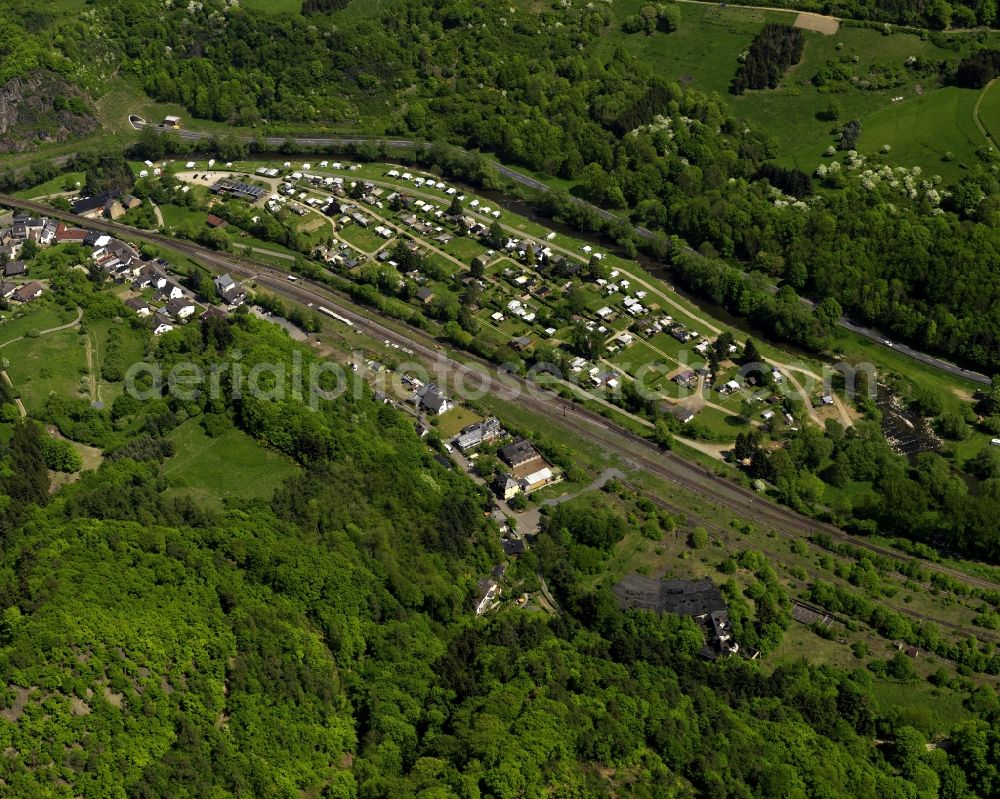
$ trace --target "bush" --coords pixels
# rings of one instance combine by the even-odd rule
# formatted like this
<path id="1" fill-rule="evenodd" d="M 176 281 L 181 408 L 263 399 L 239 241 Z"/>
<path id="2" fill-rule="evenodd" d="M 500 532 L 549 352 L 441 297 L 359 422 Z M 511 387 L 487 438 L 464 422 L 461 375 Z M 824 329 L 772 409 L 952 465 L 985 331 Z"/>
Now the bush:
<path id="1" fill-rule="evenodd" d="M 709 539 L 707 531 L 701 527 L 696 527 L 689 534 L 687 542 L 690 547 L 694 549 L 700 549 L 707 545 Z"/>

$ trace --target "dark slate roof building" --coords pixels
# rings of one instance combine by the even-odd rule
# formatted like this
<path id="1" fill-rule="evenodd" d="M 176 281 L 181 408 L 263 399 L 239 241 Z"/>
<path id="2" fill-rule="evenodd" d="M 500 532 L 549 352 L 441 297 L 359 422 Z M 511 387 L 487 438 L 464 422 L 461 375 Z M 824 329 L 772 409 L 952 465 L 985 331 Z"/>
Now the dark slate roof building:
<path id="1" fill-rule="evenodd" d="M 667 612 L 699 618 L 728 609 L 717 586 L 708 578 L 696 581 L 684 580 L 660 580 L 633 574 L 627 576 L 614 586 L 613 591 L 621 607 Z"/>
<path id="2" fill-rule="evenodd" d="M 539 456 L 538 453 L 529 441 L 522 439 L 499 449 L 498 456 L 513 469 Z"/>
<path id="3" fill-rule="evenodd" d="M 101 194 L 76 200 L 72 204 L 73 212 L 77 214 L 81 214 L 95 211 L 99 209 L 103 210 L 108 201 L 114 199 L 113 194 L 107 192 Z"/>

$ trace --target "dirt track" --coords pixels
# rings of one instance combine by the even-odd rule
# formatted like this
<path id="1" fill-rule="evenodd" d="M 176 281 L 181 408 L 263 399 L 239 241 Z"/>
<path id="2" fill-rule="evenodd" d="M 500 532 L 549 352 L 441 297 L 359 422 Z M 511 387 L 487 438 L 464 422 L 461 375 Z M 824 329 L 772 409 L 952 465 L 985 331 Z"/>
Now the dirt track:
<path id="1" fill-rule="evenodd" d="M 794 23 L 794 27 L 819 32 L 825 35 L 833 35 L 837 33 L 839 29 L 839 20 L 833 17 L 806 12 L 800 12 Z"/>
<path id="2" fill-rule="evenodd" d="M 808 12 L 796 12 L 796 9 L 753 5 L 743 5 L 726 3 L 726 7 L 788 13 L 798 13 L 793 27 L 819 32 L 825 35 L 834 35 L 839 29 L 840 20 L 836 17 Z M 721 5 L 711 0 L 677 0 L 681 2 L 710 6 L 716 6 Z"/>

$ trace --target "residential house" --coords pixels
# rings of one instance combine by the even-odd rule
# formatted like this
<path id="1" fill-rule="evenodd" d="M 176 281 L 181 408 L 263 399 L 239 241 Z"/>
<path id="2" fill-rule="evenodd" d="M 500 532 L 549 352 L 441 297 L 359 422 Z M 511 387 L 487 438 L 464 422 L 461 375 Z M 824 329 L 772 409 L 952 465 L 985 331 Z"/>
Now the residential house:
<path id="1" fill-rule="evenodd" d="M 215 277 L 214 282 L 217 290 L 221 294 L 229 290 L 237 285 L 235 280 L 228 272 Z"/>
<path id="2" fill-rule="evenodd" d="M 21 276 L 26 273 L 26 263 L 22 260 L 15 260 L 4 263 L 4 277 L 12 277 Z"/>
<path id="3" fill-rule="evenodd" d="M 55 241 L 55 236 L 59 223 L 57 220 L 44 220 L 44 227 L 43 227 L 39 237 L 39 244 L 44 247 L 51 246 Z"/>
<path id="4" fill-rule="evenodd" d="M 429 387 L 425 387 L 419 396 L 419 408 L 430 415 L 440 415 L 450 410 L 454 407 L 453 403 L 437 390 Z"/>
<path id="5" fill-rule="evenodd" d="M 237 283 L 220 293 L 224 302 L 231 307 L 235 307 L 241 305 L 246 299 L 246 292 L 242 285 Z"/>
<path id="6" fill-rule="evenodd" d="M 476 609 L 476 615 L 481 615 L 486 611 L 497 596 L 501 593 L 501 589 L 496 580 L 489 578 L 480 581 L 477 586 L 478 591 Z"/>
<path id="7" fill-rule="evenodd" d="M 125 302 L 126 306 L 135 312 L 139 317 L 144 318 L 150 316 L 152 313 L 152 309 L 149 303 L 142 299 L 137 297 L 131 298 Z"/>
<path id="8" fill-rule="evenodd" d="M 213 214 L 208 214 L 206 218 L 206 224 L 212 228 L 222 228 L 228 225 L 227 221 Z"/>
<path id="9" fill-rule="evenodd" d="M 239 283 L 227 273 L 215 278 L 214 282 L 217 290 L 224 302 L 230 306 L 239 306 L 246 298 L 246 292 L 243 286 Z"/>
<path id="10" fill-rule="evenodd" d="M 528 492 L 533 491 L 554 481 L 555 475 L 550 466 L 546 465 L 541 468 L 531 472 L 521 479 L 519 483 L 523 491 Z"/>
<path id="11" fill-rule="evenodd" d="M 195 313 L 197 307 L 193 301 L 185 298 L 173 298 L 164 306 L 163 310 L 173 318 L 180 320 L 188 318 Z"/>
<path id="12" fill-rule="evenodd" d="M 37 281 L 31 281 L 17 289 L 11 297 L 18 302 L 26 303 L 40 296 L 44 291 L 44 286 Z"/>
<path id="13" fill-rule="evenodd" d="M 220 318 L 225 318 L 229 315 L 226 310 L 218 306 L 210 306 L 202 315 L 201 319 Z"/>
<path id="14" fill-rule="evenodd" d="M 501 544 L 504 551 L 508 556 L 514 556 L 522 554 L 528 550 L 524 539 L 520 538 L 501 538 Z"/>
<path id="15" fill-rule="evenodd" d="M 502 432 L 502 428 L 498 419 L 491 417 L 482 422 L 471 425 L 463 429 L 455 440 L 455 444 L 461 452 L 466 452 L 484 443 L 498 438 Z"/>
<path id="16" fill-rule="evenodd" d="M 2 281 L 0 284 L 0 296 L 4 299 L 10 299 L 18 288 L 18 284 L 7 281 Z"/>
<path id="17" fill-rule="evenodd" d="M 26 238 L 30 239 L 39 243 L 47 221 L 45 218 L 32 218 L 27 219 L 24 223 Z"/>
<path id="18" fill-rule="evenodd" d="M 503 472 L 499 472 L 494 479 L 491 487 L 497 497 L 507 502 L 522 491 L 521 485 L 511 476 Z"/>
<path id="19" fill-rule="evenodd" d="M 112 198 L 107 200 L 103 208 L 103 215 L 113 220 L 116 220 L 120 218 L 125 214 L 126 210 L 120 201 L 116 198 Z"/>
<path id="20" fill-rule="evenodd" d="M 168 280 L 164 282 L 164 285 L 159 288 L 157 294 L 158 299 L 167 301 L 177 299 L 184 297 L 184 291 L 181 286 Z"/>
<path id="21" fill-rule="evenodd" d="M 687 424 L 693 420 L 697 414 L 697 410 L 688 406 L 680 405 L 675 405 L 670 411 L 671 415 L 682 424 Z"/>
<path id="22" fill-rule="evenodd" d="M 64 223 L 59 222 L 56 229 L 55 236 L 55 242 L 60 243 L 70 242 L 77 243 L 83 243 L 89 232 L 81 228 L 67 228 Z"/>
<path id="23" fill-rule="evenodd" d="M 416 298 L 424 304 L 430 303 L 434 299 L 435 293 L 430 289 L 425 287 L 419 289 L 416 293 Z"/>
<path id="24" fill-rule="evenodd" d="M 167 275 L 159 269 L 151 265 L 147 264 L 140 268 L 133 285 L 139 289 L 150 287 L 158 290 L 162 289 L 167 285 L 168 281 Z"/>

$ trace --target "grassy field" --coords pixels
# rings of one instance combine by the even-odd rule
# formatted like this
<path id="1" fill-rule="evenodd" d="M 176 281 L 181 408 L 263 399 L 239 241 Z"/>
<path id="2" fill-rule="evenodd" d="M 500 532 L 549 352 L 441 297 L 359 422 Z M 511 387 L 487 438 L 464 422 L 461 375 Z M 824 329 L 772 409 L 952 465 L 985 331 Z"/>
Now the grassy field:
<path id="1" fill-rule="evenodd" d="M 33 415 L 40 411 L 50 394 L 72 399 L 89 398 L 87 365 L 83 339 L 75 328 L 65 331 L 35 338 L 24 338 L 5 347 L 0 354 L 9 361 L 8 373 L 29 414 Z"/>
<path id="2" fill-rule="evenodd" d="M 82 185 L 85 177 L 82 172 L 68 172 L 59 175 L 44 183 L 34 187 L 16 192 L 13 196 L 24 199 L 32 199 L 62 192 L 74 190 L 76 186 Z"/>
<path id="3" fill-rule="evenodd" d="M 190 419 L 170 434 L 177 453 L 164 465 L 164 474 L 170 482 L 169 494 L 186 495 L 204 503 L 217 506 L 229 500 L 245 500 L 268 497 L 281 482 L 298 471 L 298 467 L 289 459 L 263 447 L 235 427 L 217 438 L 210 438 L 204 431 L 198 419 Z"/>
<path id="4" fill-rule="evenodd" d="M 645 5 L 644 0 L 624 0 L 614 4 L 615 23 L 611 26 L 602 43 L 601 54 L 608 58 L 618 46 L 650 65 L 660 76 L 706 92 L 726 93 L 738 67 L 737 56 L 746 49 L 760 28 L 768 21 L 787 22 L 793 18 L 790 14 L 753 9 L 708 7 L 690 4 L 678 4 L 682 22 L 677 31 L 670 34 L 658 33 L 648 36 L 644 34 L 625 34 L 621 29 L 621 21 Z"/>
<path id="5" fill-rule="evenodd" d="M 979 105 L 977 111 L 979 121 L 996 144 L 1000 139 L 1000 90 L 996 85 L 996 81 L 992 81 L 983 90 L 977 99 Z"/>
<path id="6" fill-rule="evenodd" d="M 31 333 L 56 327 L 71 321 L 76 317 L 76 313 L 65 309 L 44 298 L 40 298 L 24 309 L 19 308 L 6 312 L 0 313 L 0 349 L 7 349 L 7 343 Z M 0 352 L 0 357 L 10 357 L 8 352 Z"/>
<path id="7" fill-rule="evenodd" d="M 802 61 L 790 70 L 776 90 L 754 91 L 738 97 L 729 94 L 729 87 L 738 67 L 738 58 L 766 22 L 793 23 L 795 14 L 743 8 L 680 4 L 681 25 L 673 34 L 624 34 L 620 22 L 644 5 L 643 0 L 624 0 L 614 5 L 615 21 L 604 35 L 600 52 L 607 58 L 620 46 L 652 67 L 656 74 L 707 93 L 718 93 L 732 109 L 775 137 L 779 145 L 778 162 L 812 173 L 830 143 L 837 124 L 817 117 L 834 96 L 842 109 L 839 124 L 856 117 L 863 122 L 860 151 L 871 152 L 890 144 L 892 162 L 907 165 L 918 164 L 949 179 L 960 175 L 961 164 L 975 161 L 975 150 L 985 142 L 970 113 L 978 92 L 951 87 L 939 88 L 936 76 L 923 76 L 903 68 L 899 85 L 881 89 L 862 88 L 846 80 L 834 86 L 814 86 L 813 77 L 831 61 L 846 65 L 857 82 L 871 79 L 873 68 L 901 68 L 910 57 L 933 62 L 956 61 L 959 53 L 913 34 L 897 32 L 887 36 L 874 29 L 843 27 L 833 36 L 804 30 L 805 48 Z M 942 163 L 942 156 L 950 150 L 955 159 Z M 994 112 L 1000 124 L 1000 110 Z"/>
<path id="8" fill-rule="evenodd" d="M 890 144 L 898 162 L 922 165 L 948 179 L 956 179 L 966 167 L 977 163 L 976 150 L 985 145 L 986 141 L 976 126 L 973 111 L 978 94 L 973 91 L 950 86 L 938 89 L 923 96 L 910 98 L 894 107 L 875 112 L 865 119 L 858 145 L 860 151 L 871 152 L 878 150 L 883 144 Z M 951 160 L 944 160 L 947 152 L 954 154 Z"/>
<path id="9" fill-rule="evenodd" d="M 185 225 L 197 227 L 205 226 L 206 212 L 194 210 L 189 208 L 170 204 L 162 204 L 160 208 L 163 218 L 165 226 L 169 228 L 174 228 Z"/>
<path id="10" fill-rule="evenodd" d="M 109 334 L 114 327 L 122 331 L 118 355 L 119 362 L 125 365 L 126 371 L 132 364 L 142 361 L 145 353 L 145 337 L 121 321 L 107 320 L 100 320 L 88 326 L 94 355 L 94 367 L 97 373 L 99 395 L 102 402 L 108 407 L 124 390 L 124 382 L 111 382 L 104 380 L 101 376 L 100 366 L 109 350 L 108 344 Z"/>

